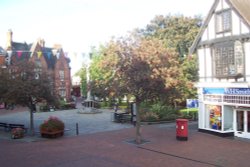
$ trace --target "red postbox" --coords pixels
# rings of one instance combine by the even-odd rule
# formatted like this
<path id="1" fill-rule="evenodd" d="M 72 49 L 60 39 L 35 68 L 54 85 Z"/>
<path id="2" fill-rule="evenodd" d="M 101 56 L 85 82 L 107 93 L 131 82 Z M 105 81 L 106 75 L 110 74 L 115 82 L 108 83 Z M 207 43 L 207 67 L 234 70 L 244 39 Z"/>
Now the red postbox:
<path id="1" fill-rule="evenodd" d="M 176 119 L 176 139 L 178 140 L 182 140 L 187 141 L 188 139 L 188 120 L 186 119 Z"/>

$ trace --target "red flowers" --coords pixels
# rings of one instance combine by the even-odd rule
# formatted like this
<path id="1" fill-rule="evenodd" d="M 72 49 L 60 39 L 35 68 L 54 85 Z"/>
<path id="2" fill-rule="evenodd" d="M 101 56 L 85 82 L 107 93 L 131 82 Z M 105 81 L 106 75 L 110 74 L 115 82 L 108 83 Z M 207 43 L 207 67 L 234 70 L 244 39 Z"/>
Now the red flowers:
<path id="1" fill-rule="evenodd" d="M 52 132 L 59 131 L 63 131 L 65 126 L 64 127 L 64 123 L 58 118 L 53 116 L 51 116 L 46 120 L 45 120 L 43 124 L 40 125 L 40 131 Z"/>

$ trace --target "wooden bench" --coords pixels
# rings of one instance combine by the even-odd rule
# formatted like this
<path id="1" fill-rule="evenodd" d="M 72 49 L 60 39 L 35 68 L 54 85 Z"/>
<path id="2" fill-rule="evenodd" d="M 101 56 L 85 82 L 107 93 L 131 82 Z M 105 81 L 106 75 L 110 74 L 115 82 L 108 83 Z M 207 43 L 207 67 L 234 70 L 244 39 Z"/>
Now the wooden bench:
<path id="1" fill-rule="evenodd" d="M 3 127 L 5 131 L 9 131 L 15 128 L 20 128 L 24 129 L 25 132 L 27 132 L 28 128 L 24 128 L 26 127 L 22 124 L 9 124 L 0 122 L 0 127 Z"/>
<path id="2" fill-rule="evenodd" d="M 114 114 L 115 122 L 123 123 L 126 122 L 131 122 L 131 114 L 127 113 L 114 113 L 115 115 Z"/>
<path id="3" fill-rule="evenodd" d="M 27 132 L 27 128 L 24 128 L 26 127 L 22 124 L 8 124 L 9 126 L 8 125 L 9 130 L 11 130 L 15 128 L 20 128 L 24 129 L 25 132 Z"/>
<path id="4" fill-rule="evenodd" d="M 0 122 L 0 127 L 3 127 L 5 131 L 8 131 L 9 127 L 7 123 L 4 123 Z"/>

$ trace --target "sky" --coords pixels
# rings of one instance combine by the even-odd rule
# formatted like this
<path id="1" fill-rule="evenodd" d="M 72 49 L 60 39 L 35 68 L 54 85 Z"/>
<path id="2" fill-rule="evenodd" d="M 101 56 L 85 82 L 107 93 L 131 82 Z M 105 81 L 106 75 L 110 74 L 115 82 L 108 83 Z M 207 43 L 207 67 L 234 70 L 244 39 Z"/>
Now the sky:
<path id="1" fill-rule="evenodd" d="M 182 14 L 185 16 L 192 16 L 199 15 L 205 17 L 211 7 L 214 0 L 0 0 L 0 44 L 4 49 L 6 46 L 6 42 L 7 32 L 10 28 L 13 32 L 13 41 L 18 42 L 22 42 L 33 43 L 39 38 L 45 39 L 45 47 L 53 47 L 54 44 L 61 44 L 65 52 L 68 52 L 71 62 L 72 74 L 79 70 L 84 60 L 82 54 L 82 53 L 89 54 L 91 46 L 98 46 L 107 42 L 113 37 L 125 36 L 130 31 L 136 28 L 144 28 L 157 15 L 169 15 Z"/>

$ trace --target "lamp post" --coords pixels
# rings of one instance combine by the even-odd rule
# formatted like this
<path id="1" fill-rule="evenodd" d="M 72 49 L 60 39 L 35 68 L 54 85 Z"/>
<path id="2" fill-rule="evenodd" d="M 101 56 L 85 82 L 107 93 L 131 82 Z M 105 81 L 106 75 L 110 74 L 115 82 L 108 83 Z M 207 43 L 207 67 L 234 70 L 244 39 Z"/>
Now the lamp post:
<path id="1" fill-rule="evenodd" d="M 90 73 L 89 69 L 90 65 L 90 60 L 88 64 L 87 62 L 86 73 L 87 87 L 87 99 L 85 100 L 90 101 L 91 99 L 91 88 L 90 77 Z"/>

